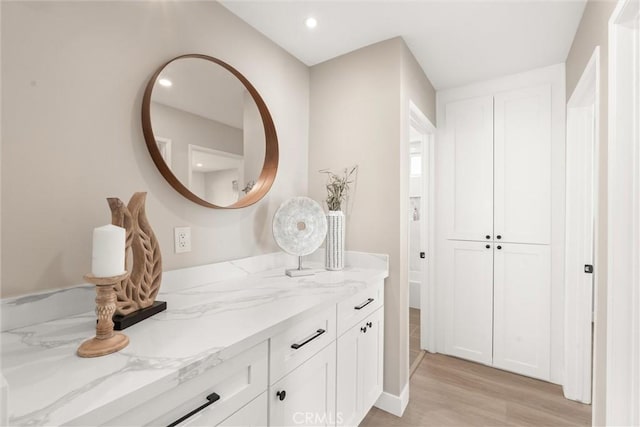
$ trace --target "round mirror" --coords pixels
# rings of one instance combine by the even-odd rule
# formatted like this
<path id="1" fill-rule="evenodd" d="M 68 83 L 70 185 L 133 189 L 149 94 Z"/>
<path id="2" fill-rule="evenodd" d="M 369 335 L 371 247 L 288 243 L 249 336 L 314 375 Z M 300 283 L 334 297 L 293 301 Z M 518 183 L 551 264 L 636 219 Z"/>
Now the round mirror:
<path id="1" fill-rule="evenodd" d="M 268 192 L 275 178 L 278 162 L 278 144 L 274 125 L 266 105 L 256 90 L 244 76 L 231 66 L 215 58 L 198 54 L 190 54 L 175 58 L 160 67 L 151 78 L 144 93 L 142 109 L 143 132 L 148 149 L 154 162 L 167 181 L 186 198 L 204 206 L 215 208 L 236 208 L 245 207 L 257 202 Z"/>

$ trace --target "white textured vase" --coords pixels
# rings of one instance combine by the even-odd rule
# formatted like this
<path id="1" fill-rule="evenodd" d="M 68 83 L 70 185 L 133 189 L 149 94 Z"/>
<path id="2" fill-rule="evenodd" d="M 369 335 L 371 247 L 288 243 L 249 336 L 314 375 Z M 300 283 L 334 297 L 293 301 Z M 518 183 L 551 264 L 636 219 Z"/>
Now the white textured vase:
<path id="1" fill-rule="evenodd" d="M 327 215 L 327 231 L 325 257 L 325 266 L 327 270 L 342 270 L 344 267 L 344 262 L 345 232 L 344 227 L 345 217 L 342 211 L 329 211 Z"/>

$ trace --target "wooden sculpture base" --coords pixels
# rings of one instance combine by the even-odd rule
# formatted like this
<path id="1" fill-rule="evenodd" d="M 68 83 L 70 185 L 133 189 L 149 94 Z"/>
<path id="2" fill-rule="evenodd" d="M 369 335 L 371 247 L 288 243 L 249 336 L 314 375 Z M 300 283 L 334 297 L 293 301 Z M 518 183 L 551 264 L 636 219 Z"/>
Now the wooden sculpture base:
<path id="1" fill-rule="evenodd" d="M 112 337 L 105 339 L 99 339 L 95 337 L 83 342 L 80 346 L 77 351 L 78 356 L 87 358 L 92 357 L 97 357 L 107 355 L 118 351 L 126 347 L 129 343 L 129 339 L 126 335 L 119 333 L 115 333 Z"/>
<path id="2" fill-rule="evenodd" d="M 113 315 L 116 309 L 116 294 L 114 288 L 115 283 L 122 281 L 128 277 L 130 273 L 126 272 L 120 275 L 111 277 L 96 277 L 91 274 L 85 275 L 84 278 L 90 283 L 96 285 L 96 313 L 98 320 L 96 327 L 96 336 L 93 338 L 82 343 L 77 350 L 77 355 L 81 357 L 95 357 L 107 355 L 113 353 L 122 349 L 128 345 L 129 339 L 126 335 L 114 332 L 114 324 L 112 320 Z"/>

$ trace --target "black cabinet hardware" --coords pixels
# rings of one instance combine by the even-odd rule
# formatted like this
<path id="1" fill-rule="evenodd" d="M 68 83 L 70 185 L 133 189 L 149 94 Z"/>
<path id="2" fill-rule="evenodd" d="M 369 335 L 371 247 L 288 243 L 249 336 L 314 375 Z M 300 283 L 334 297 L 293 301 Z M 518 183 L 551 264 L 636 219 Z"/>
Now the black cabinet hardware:
<path id="1" fill-rule="evenodd" d="M 491 246 L 488 244 L 485 246 L 485 248 L 490 249 Z"/>
<path id="2" fill-rule="evenodd" d="M 419 255 L 421 259 L 425 259 L 426 257 L 426 253 L 424 252 L 420 252 Z"/>
<path id="3" fill-rule="evenodd" d="M 489 235 L 487 235 L 485 236 L 488 241 L 491 237 L 490 235 Z"/>
<path id="4" fill-rule="evenodd" d="M 201 411 L 207 407 L 211 405 L 220 399 L 220 396 L 216 393 L 210 393 L 206 398 L 207 402 L 202 405 L 194 410 L 168 425 L 168 427 L 172 427 L 176 426 L 180 424 L 192 416 Z"/>
<path id="5" fill-rule="evenodd" d="M 367 301 L 359 305 L 354 307 L 355 310 L 360 310 L 375 300 L 372 298 L 368 298 Z"/>
<path id="6" fill-rule="evenodd" d="M 499 240 L 503 237 L 501 235 L 497 235 L 497 239 Z"/>
<path id="7" fill-rule="evenodd" d="M 286 396 L 286 391 L 284 390 L 280 391 L 279 390 L 276 394 L 279 400 L 281 401 L 285 400 Z"/>
<path id="8" fill-rule="evenodd" d="M 361 327 L 361 332 L 366 333 L 367 331 L 367 327 L 365 326 L 363 327 Z"/>
<path id="9" fill-rule="evenodd" d="M 372 322 L 367 322 L 366 325 L 370 328 L 372 328 Z"/>
<path id="10" fill-rule="evenodd" d="M 291 348 L 296 349 L 298 349 L 302 347 L 311 341 L 317 338 L 326 332 L 324 329 L 318 329 L 315 334 L 311 336 L 301 343 L 295 343 L 291 345 Z"/>
<path id="11" fill-rule="evenodd" d="M 499 244 L 497 247 L 498 250 L 501 250 L 502 248 L 501 244 L 500 246 Z"/>
<path id="12" fill-rule="evenodd" d="M 593 265 L 587 264 L 585 265 L 584 266 L 584 272 L 587 273 L 592 274 L 594 270 L 594 269 Z"/>

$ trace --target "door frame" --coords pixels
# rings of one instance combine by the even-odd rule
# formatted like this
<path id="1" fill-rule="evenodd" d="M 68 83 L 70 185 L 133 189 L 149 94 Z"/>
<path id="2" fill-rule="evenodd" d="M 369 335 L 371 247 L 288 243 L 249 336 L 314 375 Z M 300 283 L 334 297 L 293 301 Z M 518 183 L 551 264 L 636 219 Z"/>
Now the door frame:
<path id="1" fill-rule="evenodd" d="M 608 116 L 608 204 L 607 313 L 606 409 L 606 425 L 640 425 L 640 331 L 640 115 L 640 3 L 636 0 L 620 0 L 610 18 L 608 30 L 609 47 Z"/>
<path id="2" fill-rule="evenodd" d="M 423 177 L 426 181 L 423 186 L 423 193 L 421 199 L 421 213 L 426 216 L 426 225 L 421 228 L 427 232 L 420 236 L 426 252 L 426 258 L 422 272 L 422 277 L 420 291 L 420 307 L 421 311 L 420 320 L 420 347 L 430 352 L 436 352 L 436 310 L 437 306 L 435 284 L 435 270 L 433 262 L 435 250 L 435 142 L 436 128 L 433 124 L 415 104 L 410 101 L 410 125 L 423 134 L 422 158 L 423 162 Z"/>
<path id="3" fill-rule="evenodd" d="M 588 274 L 584 272 L 568 271 L 578 267 L 568 261 L 577 258 L 582 260 L 581 264 L 593 264 L 599 259 L 598 218 L 599 193 L 598 188 L 599 177 L 600 127 L 600 47 L 597 45 L 586 67 L 567 104 L 567 153 L 574 147 L 579 148 L 582 142 L 582 135 L 590 133 L 592 137 L 591 158 L 587 160 L 581 158 L 573 162 L 571 157 L 567 156 L 567 178 L 566 211 L 567 215 L 565 257 L 565 327 L 564 342 L 565 350 L 563 391 L 566 398 L 590 404 L 592 400 L 592 381 L 593 331 L 592 324 L 594 309 L 594 296 L 597 295 L 598 281 L 595 272 L 591 273 L 592 286 L 585 290 L 583 280 L 569 281 L 573 274 Z M 591 233 L 591 242 L 586 242 L 578 237 L 587 229 L 572 234 L 571 224 L 576 217 L 569 218 L 570 215 L 580 216 L 590 197 L 591 210 L 587 214 L 586 221 L 579 221 L 578 224 L 587 223 Z M 571 182 L 579 182 L 584 175 L 585 168 L 591 168 L 591 195 L 582 194 L 579 187 L 570 187 Z M 572 205 L 574 193 L 578 196 L 576 203 Z M 577 240 L 571 244 L 574 236 Z"/>

